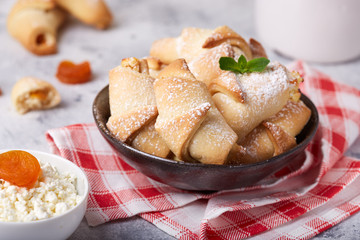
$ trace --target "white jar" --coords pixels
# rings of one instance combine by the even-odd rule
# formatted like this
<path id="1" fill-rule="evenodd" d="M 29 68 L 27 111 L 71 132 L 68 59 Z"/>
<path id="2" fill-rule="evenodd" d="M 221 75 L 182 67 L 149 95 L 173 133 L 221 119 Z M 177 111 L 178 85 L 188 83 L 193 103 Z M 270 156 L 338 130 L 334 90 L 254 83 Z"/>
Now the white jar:
<path id="1" fill-rule="evenodd" d="M 266 46 L 274 49 L 287 56 L 297 59 L 301 59 L 309 61 L 326 63 L 350 60 L 360 56 L 360 0 L 256 0 L 255 7 L 255 23 L 259 39 Z"/>

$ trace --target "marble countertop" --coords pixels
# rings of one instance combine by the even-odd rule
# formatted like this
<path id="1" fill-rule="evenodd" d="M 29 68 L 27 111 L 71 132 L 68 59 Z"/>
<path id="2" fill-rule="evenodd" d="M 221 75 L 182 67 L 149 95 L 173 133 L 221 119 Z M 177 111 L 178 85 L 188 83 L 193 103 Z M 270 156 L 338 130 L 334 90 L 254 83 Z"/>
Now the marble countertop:
<path id="1" fill-rule="evenodd" d="M 3 0 L 0 10 L 0 87 L 3 93 L 0 97 L 0 149 L 15 148 L 31 149 L 49 152 L 49 147 L 45 139 L 45 132 L 49 129 L 61 127 L 72 124 L 93 122 L 91 107 L 95 96 L 108 82 L 108 70 L 120 64 L 122 58 L 147 56 L 152 42 L 162 37 L 177 36 L 184 27 L 192 26 L 206 28 L 214 28 L 221 25 L 227 25 L 246 38 L 257 36 L 254 26 L 253 1 L 249 0 L 227 0 L 223 1 L 205 0 L 192 1 L 188 0 L 179 1 L 143 0 L 132 1 L 128 0 L 117 1 L 113 0 L 106 1 L 114 14 L 114 22 L 111 28 L 105 31 L 96 30 L 73 19 L 69 19 L 60 31 L 58 53 L 53 55 L 40 57 L 33 55 L 27 51 L 16 41 L 10 37 L 6 29 L 6 19 L 14 0 Z M 55 86 L 62 96 L 62 102 L 58 107 L 45 111 L 36 111 L 23 115 L 18 114 L 15 110 L 10 99 L 11 90 L 16 81 L 25 76 L 31 76 L 46 80 Z M 173 239 L 151 224 L 137 217 L 107 223 L 94 228 L 88 226 L 85 219 L 70 239 L 133 239 Z M 93 70 L 94 76 L 90 83 L 79 85 L 66 85 L 59 82 L 54 76 L 59 62 L 67 59 L 77 62 L 90 61 Z M 360 58 L 351 61 L 337 64 L 309 64 L 331 76 L 338 81 L 351 85 L 360 89 Z M 330 229 L 318 235 L 314 239 L 328 239 L 332 238 L 353 239 L 360 237 L 360 212 Z M 269 58 L 286 64 L 292 61 L 268 49 Z M 360 157 L 360 138 L 356 142 L 346 154 Z"/>

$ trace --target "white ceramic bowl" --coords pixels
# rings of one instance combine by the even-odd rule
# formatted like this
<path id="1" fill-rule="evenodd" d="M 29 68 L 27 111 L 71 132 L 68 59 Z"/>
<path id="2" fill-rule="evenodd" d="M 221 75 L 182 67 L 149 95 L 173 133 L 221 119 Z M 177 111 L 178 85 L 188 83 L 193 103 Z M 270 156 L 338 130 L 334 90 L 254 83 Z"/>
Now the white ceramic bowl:
<path id="1" fill-rule="evenodd" d="M 68 160 L 56 155 L 37 151 L 25 150 L 35 156 L 40 161 L 49 163 L 53 166 L 60 172 L 69 172 L 74 174 L 77 179 L 77 186 L 76 186 L 78 193 L 82 198 L 79 204 L 65 213 L 51 218 L 29 222 L 0 222 L 0 239 L 13 240 L 11 239 L 18 240 L 22 239 L 33 240 L 66 239 L 76 230 L 83 218 L 86 210 L 87 201 L 89 190 L 89 186 L 87 178 L 83 171 L 77 166 Z M 9 149 L 7 150 L 0 150 L 1 153 L 14 149 Z"/>

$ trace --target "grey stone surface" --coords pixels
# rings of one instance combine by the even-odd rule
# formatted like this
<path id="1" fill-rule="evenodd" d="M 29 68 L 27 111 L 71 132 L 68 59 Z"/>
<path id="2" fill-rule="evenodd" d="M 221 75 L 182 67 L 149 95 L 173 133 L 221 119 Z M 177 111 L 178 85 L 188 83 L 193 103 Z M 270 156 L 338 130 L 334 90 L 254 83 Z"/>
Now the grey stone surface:
<path id="1" fill-rule="evenodd" d="M 48 152 L 50 151 L 44 136 L 46 130 L 72 124 L 93 122 L 91 110 L 92 101 L 99 90 L 108 83 L 108 71 L 119 64 L 122 58 L 129 57 L 142 57 L 148 55 L 151 43 L 158 38 L 173 36 L 177 36 L 182 28 L 190 26 L 212 28 L 222 25 L 227 25 L 247 38 L 257 36 L 254 28 L 253 11 L 253 0 L 226 0 L 222 1 L 208 0 L 184 0 L 180 1 L 142 0 L 131 1 L 127 0 L 118 1 L 112 0 L 107 1 L 114 15 L 114 25 L 106 31 L 100 31 L 84 25 L 71 17 L 60 31 L 58 54 L 40 57 L 35 56 L 28 52 L 16 41 L 9 36 L 6 29 L 6 19 L 14 0 L 1 0 L 0 13 L 0 84 L 3 94 L 0 98 L 0 149 L 11 148 L 33 149 Z M 44 111 L 32 112 L 22 116 L 15 112 L 10 100 L 11 89 L 17 80 L 25 76 L 34 76 L 50 82 L 58 89 L 62 97 L 62 103 L 55 109 Z M 70 239 L 173 239 L 171 237 L 154 226 L 138 217 L 107 223 L 97 227 L 89 227 L 84 220 Z M 88 60 L 92 66 L 94 77 L 91 82 L 81 85 L 66 85 L 61 83 L 54 77 L 58 63 L 66 58 L 76 62 Z M 331 76 L 338 81 L 360 88 L 360 58 L 353 61 L 335 64 L 309 64 Z M 315 239 L 360 239 L 360 215 L 356 214 L 341 223 L 315 237 Z M 293 61 L 277 54 L 268 49 L 270 58 L 286 64 Z M 360 157 L 360 138 L 356 142 L 347 154 Z"/>

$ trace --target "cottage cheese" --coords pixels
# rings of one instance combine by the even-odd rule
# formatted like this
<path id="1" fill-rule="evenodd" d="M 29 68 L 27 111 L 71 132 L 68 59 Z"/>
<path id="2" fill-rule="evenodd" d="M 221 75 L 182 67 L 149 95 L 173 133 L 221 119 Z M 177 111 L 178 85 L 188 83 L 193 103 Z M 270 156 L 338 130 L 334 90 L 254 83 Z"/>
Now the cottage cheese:
<path id="1" fill-rule="evenodd" d="M 69 173 L 61 174 L 52 166 L 48 163 L 40 163 L 42 173 L 34 187 L 30 189 L 18 187 L 0 179 L 0 221 L 11 222 L 26 222 L 39 220 L 53 217 L 61 214 L 76 206 L 81 200 L 81 196 L 77 195 L 76 184 L 76 179 L 75 175 Z"/>

